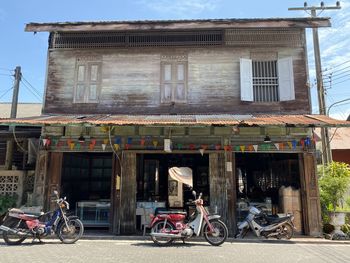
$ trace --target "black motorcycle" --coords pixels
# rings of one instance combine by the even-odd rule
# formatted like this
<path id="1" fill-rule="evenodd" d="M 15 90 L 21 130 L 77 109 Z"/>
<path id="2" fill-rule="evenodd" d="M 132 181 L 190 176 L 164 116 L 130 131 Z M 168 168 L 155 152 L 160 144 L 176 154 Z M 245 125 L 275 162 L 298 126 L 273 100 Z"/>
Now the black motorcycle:
<path id="1" fill-rule="evenodd" d="M 237 238 L 244 238 L 244 237 L 250 229 L 258 237 L 263 237 L 267 238 L 272 237 L 279 239 L 288 239 L 292 238 L 294 233 L 295 227 L 293 223 L 294 217 L 291 213 L 284 217 L 276 217 L 268 216 L 263 210 L 258 208 L 259 207 L 251 206 L 250 205 L 248 214 L 245 219 L 237 224 L 238 230 Z"/>

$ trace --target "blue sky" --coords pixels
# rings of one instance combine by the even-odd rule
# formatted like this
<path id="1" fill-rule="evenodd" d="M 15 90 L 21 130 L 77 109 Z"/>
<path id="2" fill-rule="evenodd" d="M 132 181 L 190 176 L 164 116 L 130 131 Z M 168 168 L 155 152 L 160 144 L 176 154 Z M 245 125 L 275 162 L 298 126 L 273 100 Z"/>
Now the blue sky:
<path id="1" fill-rule="evenodd" d="M 0 49 L 0 102 L 9 102 L 12 98 L 12 92 L 11 88 L 13 84 L 12 70 L 18 65 L 22 67 L 24 80 L 21 84 L 19 102 L 41 102 L 46 73 L 47 33 L 39 33 L 35 35 L 29 32 L 24 32 L 25 24 L 32 22 L 100 21 L 119 20 L 139 20 L 150 19 L 154 20 L 169 19 L 235 18 L 301 17 L 309 15 L 302 11 L 288 11 L 288 7 L 297 7 L 302 6 L 304 1 L 252 0 L 241 1 L 223 0 L 132 0 L 126 1 L 114 0 L 62 0 L 58 1 L 38 0 L 16 0 L 8 1 L 2 0 L 0 4 L 0 30 L 1 34 Z M 350 97 L 350 27 L 350 0 L 341 1 L 342 10 L 322 12 L 321 16 L 328 16 L 332 18 L 332 28 L 321 28 L 319 32 L 321 47 L 322 66 L 324 70 L 327 88 L 327 105 Z M 310 76 L 310 82 L 312 92 L 313 112 L 317 113 L 318 109 L 316 91 L 312 39 L 311 30 L 307 30 L 307 34 Z M 350 113 L 350 100 L 345 105 L 332 107 L 331 114 L 334 118 L 345 119 Z M 320 1 L 308 1 L 309 6 L 314 5 L 319 5 Z M 326 5 L 335 5 L 335 1 L 324 1 Z M 328 81 L 332 79 L 332 84 Z"/>

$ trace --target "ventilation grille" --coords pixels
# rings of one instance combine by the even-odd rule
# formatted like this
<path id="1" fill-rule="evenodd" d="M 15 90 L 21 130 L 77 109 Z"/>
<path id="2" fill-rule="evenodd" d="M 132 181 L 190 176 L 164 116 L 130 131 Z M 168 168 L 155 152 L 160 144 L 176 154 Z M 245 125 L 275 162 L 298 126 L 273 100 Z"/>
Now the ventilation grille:
<path id="1" fill-rule="evenodd" d="M 126 47 L 150 47 L 173 46 L 208 46 L 223 45 L 223 31 L 206 31 L 204 32 L 162 32 L 140 33 L 101 32 L 73 33 L 63 33 L 61 32 L 51 33 L 50 40 L 50 48 L 56 49 L 65 48 L 103 48 Z"/>
<path id="2" fill-rule="evenodd" d="M 225 44 L 229 46 L 266 46 L 271 45 L 276 46 L 299 47 L 303 47 L 303 35 L 299 29 L 230 29 L 225 31 Z"/>

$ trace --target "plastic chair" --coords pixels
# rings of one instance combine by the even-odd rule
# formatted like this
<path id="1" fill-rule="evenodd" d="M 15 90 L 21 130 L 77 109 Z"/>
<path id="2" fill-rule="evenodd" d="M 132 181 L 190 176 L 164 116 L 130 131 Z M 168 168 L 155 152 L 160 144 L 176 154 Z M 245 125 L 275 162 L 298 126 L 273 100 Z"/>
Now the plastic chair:
<path id="1" fill-rule="evenodd" d="M 146 229 L 149 228 L 150 228 L 151 219 L 150 216 L 151 211 L 147 211 L 150 209 L 143 208 L 143 213 L 141 217 L 141 228 L 143 231 L 143 235 L 144 237 L 146 233 Z"/>

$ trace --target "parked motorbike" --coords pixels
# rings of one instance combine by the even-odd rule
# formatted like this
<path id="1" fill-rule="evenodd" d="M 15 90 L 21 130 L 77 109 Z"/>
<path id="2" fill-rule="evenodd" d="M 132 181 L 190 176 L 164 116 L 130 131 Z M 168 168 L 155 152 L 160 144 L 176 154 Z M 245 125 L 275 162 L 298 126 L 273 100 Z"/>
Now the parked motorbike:
<path id="1" fill-rule="evenodd" d="M 214 214 L 210 214 L 203 205 L 202 192 L 196 200 L 196 192 L 192 191 L 195 201 L 193 201 L 196 207 L 196 211 L 192 214 L 187 223 L 185 223 L 187 212 L 162 211 L 155 216 L 151 215 L 151 240 L 158 245 L 162 246 L 171 244 L 175 240 L 180 239 L 184 241 L 194 235 L 199 236 L 203 233 L 206 241 L 212 245 L 217 246 L 221 245 L 227 239 L 228 233 L 226 225 L 220 220 L 221 216 Z"/>
<path id="2" fill-rule="evenodd" d="M 289 239 L 293 237 L 295 227 L 293 223 L 294 217 L 291 213 L 284 217 L 272 217 L 267 215 L 263 210 L 258 208 L 259 207 L 251 206 L 250 205 L 248 214 L 245 219 L 237 224 L 238 228 L 238 234 L 235 236 L 238 238 L 244 238 L 248 231 L 251 230 L 258 237 L 263 237 L 267 238 L 272 237 L 279 239 Z"/>
<path id="3" fill-rule="evenodd" d="M 58 208 L 54 211 L 39 215 L 28 214 L 19 209 L 13 208 L 8 211 L 3 220 L 3 223 L 0 228 L 3 232 L 3 238 L 6 244 L 11 245 L 19 245 L 27 238 L 32 237 L 33 241 L 37 238 L 40 242 L 42 238 L 50 235 L 54 235 L 56 234 L 61 241 L 66 244 L 71 244 L 76 242 L 83 235 L 84 227 L 82 223 L 77 216 L 67 216 L 66 212 L 69 210 L 69 204 L 66 200 L 66 198 L 59 198 L 57 190 L 53 192 L 57 199 L 53 200 L 57 203 Z M 49 218 L 46 222 L 42 222 L 42 219 L 49 216 Z"/>

